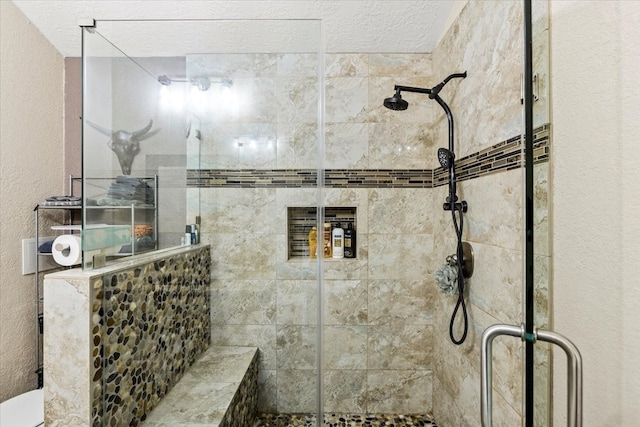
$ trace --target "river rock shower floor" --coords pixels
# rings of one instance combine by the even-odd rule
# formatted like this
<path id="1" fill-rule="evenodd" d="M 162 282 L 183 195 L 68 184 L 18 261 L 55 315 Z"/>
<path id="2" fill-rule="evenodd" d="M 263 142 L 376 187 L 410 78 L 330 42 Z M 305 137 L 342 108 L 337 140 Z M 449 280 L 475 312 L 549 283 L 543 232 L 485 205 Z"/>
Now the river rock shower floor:
<path id="1" fill-rule="evenodd" d="M 381 414 L 356 415 L 340 414 L 325 414 L 323 427 L 423 427 L 437 427 L 432 416 L 427 414 L 413 415 Z M 255 427 L 316 427 L 316 415 L 304 414 L 261 414 Z"/>

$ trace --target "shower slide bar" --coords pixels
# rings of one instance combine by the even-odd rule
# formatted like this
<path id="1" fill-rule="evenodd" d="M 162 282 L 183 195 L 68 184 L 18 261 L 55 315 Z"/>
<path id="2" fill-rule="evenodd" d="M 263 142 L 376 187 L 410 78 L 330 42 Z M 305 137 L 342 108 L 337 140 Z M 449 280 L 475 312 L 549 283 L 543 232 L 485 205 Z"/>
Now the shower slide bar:
<path id="1" fill-rule="evenodd" d="M 531 334 L 527 334 L 523 325 L 518 326 L 512 325 L 497 324 L 487 328 L 482 335 L 481 350 L 481 415 L 483 427 L 492 427 L 492 343 L 494 338 L 501 335 L 519 337 L 524 341 L 534 342 L 538 340 L 548 342 L 558 346 L 563 349 L 567 356 L 568 362 L 568 404 L 567 427 L 582 427 L 582 359 L 580 353 L 575 345 L 565 337 L 555 332 L 539 330 Z"/>

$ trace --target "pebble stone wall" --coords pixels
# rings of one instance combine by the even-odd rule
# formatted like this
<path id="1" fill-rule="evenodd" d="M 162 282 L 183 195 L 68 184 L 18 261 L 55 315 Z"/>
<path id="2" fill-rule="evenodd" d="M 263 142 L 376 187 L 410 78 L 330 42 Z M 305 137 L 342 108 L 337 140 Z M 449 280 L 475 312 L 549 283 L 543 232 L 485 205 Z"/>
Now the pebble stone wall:
<path id="1" fill-rule="evenodd" d="M 208 348 L 210 341 L 210 255 L 208 246 L 123 270 L 94 279 L 92 283 L 92 422 L 93 426 L 137 426 L 182 376 L 187 368 Z"/>
<path id="2" fill-rule="evenodd" d="M 239 386 L 219 427 L 239 427 L 254 426 L 256 423 L 256 419 L 258 392 L 258 374 L 259 370 L 258 363 L 258 352 L 256 352 Z"/>

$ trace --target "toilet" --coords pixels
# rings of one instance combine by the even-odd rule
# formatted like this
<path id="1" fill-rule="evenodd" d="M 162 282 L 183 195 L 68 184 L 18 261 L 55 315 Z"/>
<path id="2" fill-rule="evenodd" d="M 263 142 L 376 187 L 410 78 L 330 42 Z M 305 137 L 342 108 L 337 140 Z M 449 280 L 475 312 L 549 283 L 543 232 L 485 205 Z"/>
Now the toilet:
<path id="1" fill-rule="evenodd" d="M 0 426 L 5 427 L 35 427 L 44 425 L 44 393 L 43 389 L 37 389 L 20 395 L 0 403 Z"/>

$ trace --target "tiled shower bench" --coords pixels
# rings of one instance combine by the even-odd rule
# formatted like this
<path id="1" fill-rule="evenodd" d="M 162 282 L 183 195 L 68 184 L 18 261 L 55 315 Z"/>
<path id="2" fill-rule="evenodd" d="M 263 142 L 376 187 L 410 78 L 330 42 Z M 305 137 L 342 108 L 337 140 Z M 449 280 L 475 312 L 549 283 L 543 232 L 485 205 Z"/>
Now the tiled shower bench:
<path id="1" fill-rule="evenodd" d="M 151 412 L 142 425 L 146 427 L 177 427 L 181 426 L 240 427 L 253 426 L 255 421 L 257 398 L 258 352 L 257 347 L 211 346 L 185 373 L 184 375 Z"/>
<path id="2" fill-rule="evenodd" d="M 48 427 L 85 426 L 138 426 L 144 423 L 149 426 L 177 426 L 246 427 L 254 424 L 257 401 L 257 347 L 210 346 L 210 247 L 206 245 L 189 245 L 138 255 L 100 268 L 64 270 L 45 275 L 44 334 L 45 421 Z"/>

